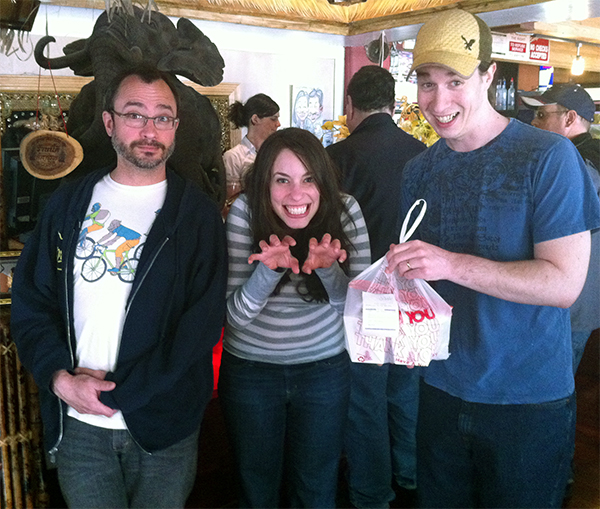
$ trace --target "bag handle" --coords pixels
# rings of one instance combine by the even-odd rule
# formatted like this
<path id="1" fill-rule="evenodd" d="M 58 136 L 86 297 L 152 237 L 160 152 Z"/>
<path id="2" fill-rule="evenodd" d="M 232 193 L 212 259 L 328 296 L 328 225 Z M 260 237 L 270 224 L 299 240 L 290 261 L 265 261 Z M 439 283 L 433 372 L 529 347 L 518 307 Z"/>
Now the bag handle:
<path id="1" fill-rule="evenodd" d="M 427 202 L 423 199 L 416 200 L 407 213 L 402 225 L 399 239 L 399 243 L 407 242 L 421 222 L 424 216 L 427 209 Z M 422 207 L 417 217 L 410 228 L 407 233 L 408 224 L 411 217 L 412 211 L 420 204 L 422 204 Z"/>

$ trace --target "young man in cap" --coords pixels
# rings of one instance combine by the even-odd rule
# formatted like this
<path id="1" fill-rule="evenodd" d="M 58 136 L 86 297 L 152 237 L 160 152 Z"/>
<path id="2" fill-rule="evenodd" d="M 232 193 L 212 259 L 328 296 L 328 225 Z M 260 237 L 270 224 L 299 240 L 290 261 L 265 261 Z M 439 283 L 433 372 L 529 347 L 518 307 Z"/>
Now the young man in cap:
<path id="1" fill-rule="evenodd" d="M 402 365 L 351 363 L 352 380 L 348 423 L 346 431 L 345 448 L 348 465 L 348 485 L 350 502 L 357 507 L 387 507 L 394 496 L 393 481 L 401 488 L 398 492 L 406 498 L 413 498 L 416 485 L 416 427 L 419 379 L 418 369 L 410 369 Z M 398 242 L 399 233 L 396 229 L 402 171 L 407 161 L 425 150 L 425 145 L 398 127 L 392 117 L 395 106 L 395 80 L 389 71 L 378 66 L 364 66 L 352 76 L 347 88 L 346 105 L 347 124 L 351 134 L 347 139 L 328 147 L 327 151 L 342 172 L 343 190 L 357 198 L 363 212 L 369 234 L 372 262 L 385 255 L 391 243 Z"/>
<path id="2" fill-rule="evenodd" d="M 561 507 L 574 441 L 574 384 L 571 361 L 569 310 L 584 285 L 589 259 L 591 230 L 600 226 L 600 206 L 583 162 L 572 144 L 564 138 L 503 117 L 490 106 L 487 93 L 496 67 L 491 61 L 491 32 L 482 20 L 458 8 L 440 13 L 424 24 L 417 37 L 412 70 L 417 71 L 419 107 L 442 139 L 406 165 L 402 185 L 401 216 L 418 197 L 427 200 L 428 212 L 417 231 L 418 239 L 390 247 L 388 271 L 397 270 L 402 277 L 427 279 L 453 308 L 449 360 L 432 362 L 422 373 L 417 440 L 419 501 L 422 507 Z"/>
<path id="3" fill-rule="evenodd" d="M 591 137 L 590 129 L 595 113 L 595 105 L 587 91 L 577 84 L 556 84 L 539 97 L 521 97 L 526 106 L 536 108 L 536 115 L 532 123 L 536 127 L 561 134 L 571 140 L 586 163 L 590 177 L 594 183 L 597 195 L 600 196 L 600 139 Z M 600 327 L 600 230 L 596 230 L 591 233 L 591 261 L 585 285 L 579 297 L 571 308 L 571 318 L 573 357 L 573 371 L 575 375 L 587 342 L 593 330 Z"/>

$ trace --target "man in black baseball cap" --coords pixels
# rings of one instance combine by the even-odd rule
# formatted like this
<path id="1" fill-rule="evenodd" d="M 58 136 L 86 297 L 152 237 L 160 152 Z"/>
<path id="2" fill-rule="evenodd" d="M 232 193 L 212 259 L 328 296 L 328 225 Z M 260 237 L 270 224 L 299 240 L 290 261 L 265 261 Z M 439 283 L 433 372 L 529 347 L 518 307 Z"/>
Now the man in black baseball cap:
<path id="1" fill-rule="evenodd" d="M 584 88 L 576 84 L 557 84 L 538 97 L 521 97 L 526 106 L 537 109 L 532 125 L 545 130 L 554 132 L 564 135 L 572 141 L 586 162 L 591 165 L 600 172 L 600 139 L 593 139 L 589 131 L 591 125 L 594 120 L 595 106 L 593 100 Z"/>
<path id="2" fill-rule="evenodd" d="M 593 138 L 589 131 L 594 118 L 595 106 L 591 96 L 578 84 L 557 84 L 538 97 L 521 97 L 526 106 L 537 109 L 532 125 L 545 130 L 561 134 L 571 140 L 584 160 L 598 196 L 600 197 L 600 139 Z M 600 258 L 600 230 L 596 229 L 591 232 L 591 251 L 589 268 L 583 289 L 578 298 L 570 308 L 571 330 L 571 341 L 573 353 L 573 374 L 576 373 L 584 352 L 586 344 L 593 330 L 600 327 L 600 291 L 600 266 L 597 262 Z M 573 483 L 573 472 L 568 484 Z"/>
<path id="3" fill-rule="evenodd" d="M 585 161 L 591 178 L 600 197 L 600 139 L 592 137 L 589 131 L 594 118 L 595 106 L 591 96 L 578 84 L 557 84 L 538 97 L 521 97 L 526 106 L 537 109 L 532 125 L 545 130 L 559 133 L 571 140 Z M 600 297 L 598 290 L 600 283 L 600 269 L 597 262 L 600 252 L 600 230 L 594 230 L 592 234 L 592 251 L 590 267 L 584 288 L 571 310 L 573 356 L 573 371 L 576 372 L 587 341 L 592 331 L 600 326 L 600 316 L 598 312 Z"/>

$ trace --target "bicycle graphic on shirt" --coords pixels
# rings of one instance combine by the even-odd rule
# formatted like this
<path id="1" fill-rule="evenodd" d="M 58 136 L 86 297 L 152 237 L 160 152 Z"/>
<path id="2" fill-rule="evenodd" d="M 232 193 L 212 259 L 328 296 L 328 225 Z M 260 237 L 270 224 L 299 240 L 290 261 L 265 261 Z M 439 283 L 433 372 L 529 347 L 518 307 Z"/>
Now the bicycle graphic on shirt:
<path id="1" fill-rule="evenodd" d="M 89 282 L 95 282 L 105 275 L 107 271 L 118 276 L 121 281 L 128 283 L 132 283 L 135 277 L 135 273 L 139 262 L 138 258 L 132 257 L 130 258 L 128 252 L 124 252 L 122 261 L 117 268 L 106 254 L 111 253 L 115 253 L 118 249 L 109 249 L 104 245 L 96 243 L 93 247 L 92 253 L 83 263 L 81 271 L 81 275 L 83 279 Z"/>
<path id="2" fill-rule="evenodd" d="M 113 220 L 108 227 L 108 233 L 96 242 L 92 238 L 85 236 L 80 239 L 77 246 L 75 256 L 85 260 L 82 265 L 81 274 L 85 281 L 94 282 L 100 279 L 107 272 L 113 275 L 117 275 L 121 281 L 129 283 L 133 282 L 139 261 L 136 255 L 130 256 L 129 251 L 140 243 L 140 234 L 133 230 L 122 225 L 120 220 Z M 108 257 L 108 253 L 113 253 L 115 262 Z M 108 247 L 117 243 L 119 245 L 114 249 Z"/>
<path id="3" fill-rule="evenodd" d="M 76 250 L 75 257 L 81 259 L 89 258 L 94 252 L 96 242 L 90 237 L 86 235 L 87 231 L 83 232 L 77 245 Z M 134 253 L 132 257 L 138 260 L 141 258 L 141 253 L 145 245 L 145 238 L 134 248 Z M 151 225 L 147 232 L 142 236 L 147 238 L 151 229 L 152 225 Z M 161 210 L 160 208 L 154 212 L 157 217 Z"/>

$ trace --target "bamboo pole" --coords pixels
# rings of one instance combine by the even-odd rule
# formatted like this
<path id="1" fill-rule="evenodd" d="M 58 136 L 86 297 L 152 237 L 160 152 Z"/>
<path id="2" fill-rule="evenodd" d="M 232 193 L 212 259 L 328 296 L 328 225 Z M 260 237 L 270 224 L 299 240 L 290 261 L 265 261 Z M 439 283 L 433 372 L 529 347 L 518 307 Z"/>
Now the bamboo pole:
<path id="1" fill-rule="evenodd" d="M 38 390 L 31 374 L 26 371 L 19 360 L 16 346 L 10 337 L 9 328 L 10 306 L 0 307 L 0 469 L 3 473 L 0 477 L 0 509 L 44 508 L 49 506 L 49 496 L 43 470 L 44 459 L 42 444 L 42 430 Z"/>
<path id="2" fill-rule="evenodd" d="M 30 444 L 34 469 L 32 476 L 34 485 L 35 496 L 34 498 L 36 507 L 48 507 L 50 504 L 48 489 L 44 475 L 43 466 L 45 462 L 42 434 L 43 432 L 39 404 L 39 395 L 37 387 L 30 373 L 26 373 L 26 384 L 28 391 L 28 404 L 29 420 L 32 434 Z"/>
<path id="3" fill-rule="evenodd" d="M 8 348 L 5 342 L 5 337 L 4 330 L 2 327 L 1 332 L 2 333 L 0 347 L 0 381 L 1 385 L 0 390 L 0 446 L 2 453 L 2 464 L 3 494 L 3 507 L 11 508 L 14 507 L 12 479 L 10 473 L 10 458 L 9 443 L 8 410 L 7 406 L 8 398 L 8 389 L 9 382 L 8 378 L 7 361 Z"/>
<path id="4" fill-rule="evenodd" d="M 18 457 L 21 463 L 22 480 L 21 485 L 23 501 L 23 507 L 28 509 L 34 507 L 33 493 L 35 488 L 32 481 L 32 472 L 34 468 L 32 464 L 31 445 L 31 441 L 32 433 L 27 410 L 28 406 L 26 380 L 26 373 L 19 359 L 17 354 L 15 354 L 15 362 L 17 378 L 18 423 L 17 439 L 18 445 L 16 443 L 15 450 L 18 447 L 20 453 Z"/>
<path id="5" fill-rule="evenodd" d="M 10 467 L 12 478 L 13 499 L 14 507 L 19 508 L 23 507 L 21 468 L 19 464 L 17 417 L 16 419 L 18 401 L 16 387 L 17 383 L 16 362 L 16 348 L 13 342 L 6 349 L 4 358 L 7 377 L 6 393 L 7 407 L 7 423 L 8 433 L 7 439 L 10 459 Z"/>

